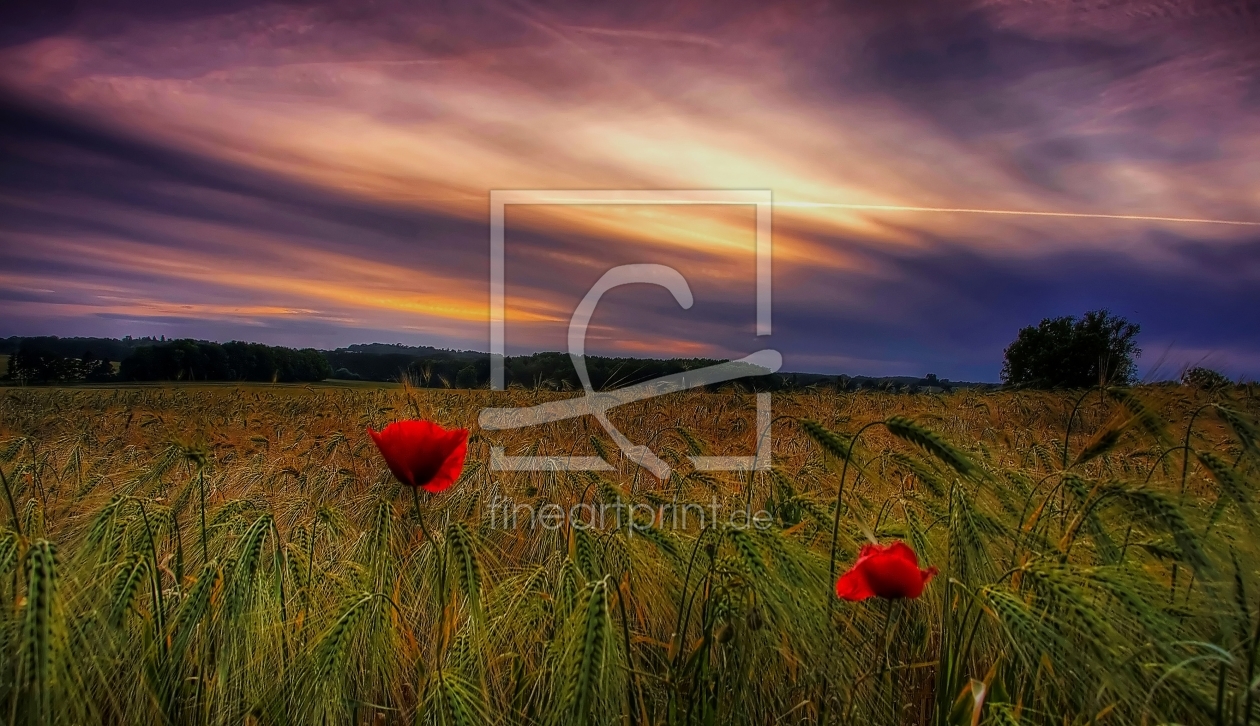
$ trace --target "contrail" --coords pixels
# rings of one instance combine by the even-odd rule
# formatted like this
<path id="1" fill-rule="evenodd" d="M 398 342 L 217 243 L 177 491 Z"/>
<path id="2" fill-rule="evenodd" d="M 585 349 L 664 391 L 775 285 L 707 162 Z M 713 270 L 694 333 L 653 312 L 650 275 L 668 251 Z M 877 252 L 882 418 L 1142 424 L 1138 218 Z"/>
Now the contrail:
<path id="1" fill-rule="evenodd" d="M 776 201 L 772 204 L 777 207 L 822 208 L 832 208 L 858 210 L 951 213 L 1074 218 L 1164 222 L 1175 223 L 1189 223 L 1260 227 L 1260 221 L 1252 221 L 1155 216 L 1036 211 L 911 206 L 809 202 Z"/>

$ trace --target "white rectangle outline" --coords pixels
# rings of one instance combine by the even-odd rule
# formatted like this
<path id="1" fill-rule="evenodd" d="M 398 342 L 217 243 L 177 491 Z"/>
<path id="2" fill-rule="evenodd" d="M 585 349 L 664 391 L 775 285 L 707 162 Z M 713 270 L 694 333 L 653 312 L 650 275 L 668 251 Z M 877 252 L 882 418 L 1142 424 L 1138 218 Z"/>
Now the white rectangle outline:
<path id="1" fill-rule="evenodd" d="M 771 190 L 490 190 L 490 248 L 490 347 L 491 367 L 490 384 L 492 390 L 505 390 L 505 320 L 504 241 L 505 207 L 510 204 L 529 205 L 694 205 L 754 205 L 756 209 L 755 255 L 756 259 L 756 336 L 771 335 L 771 272 L 772 250 L 771 220 L 773 199 Z"/>

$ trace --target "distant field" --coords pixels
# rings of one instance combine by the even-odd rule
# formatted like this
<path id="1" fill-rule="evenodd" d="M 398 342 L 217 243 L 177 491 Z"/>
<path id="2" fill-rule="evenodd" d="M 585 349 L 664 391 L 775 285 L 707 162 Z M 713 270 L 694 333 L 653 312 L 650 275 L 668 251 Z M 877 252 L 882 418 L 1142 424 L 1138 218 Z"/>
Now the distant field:
<path id="1" fill-rule="evenodd" d="M 695 471 L 689 455 L 748 455 L 756 449 L 754 396 L 687 392 L 614 409 L 609 418 L 635 444 L 646 444 L 674 469 L 663 482 L 626 460 L 599 424 L 587 417 L 526 430 L 478 431 L 476 416 L 483 405 L 529 405 L 571 394 L 432 390 L 338 381 L 315 385 L 194 384 L 0 390 L 0 463 L 12 495 L 0 507 L 0 712 L 25 718 L 40 708 L 59 723 L 900 724 L 1247 723 L 1260 611 L 1260 525 L 1255 518 L 1260 403 L 1250 387 L 1209 394 L 1178 387 L 1070 393 L 837 394 L 833 390 L 774 395 L 773 470 L 753 473 Z M 418 526 L 413 497 L 393 480 L 364 430 L 412 416 L 473 429 L 464 476 L 449 492 L 418 498 L 431 539 Z M 833 582 L 871 538 L 906 540 L 939 573 L 918 601 L 840 602 Z M 491 446 L 514 456 L 603 456 L 612 466 L 606 472 L 491 472 Z M 764 528 L 742 526 L 745 512 L 763 513 Z M 554 506 L 555 520 L 529 518 Z"/>

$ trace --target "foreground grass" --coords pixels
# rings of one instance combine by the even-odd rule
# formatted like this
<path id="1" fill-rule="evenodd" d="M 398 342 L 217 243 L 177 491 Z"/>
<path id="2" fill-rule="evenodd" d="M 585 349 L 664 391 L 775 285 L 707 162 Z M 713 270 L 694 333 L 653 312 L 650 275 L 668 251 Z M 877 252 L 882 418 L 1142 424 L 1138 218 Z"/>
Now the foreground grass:
<path id="1" fill-rule="evenodd" d="M 202 388 L 0 391 L 0 464 L 7 488 L 0 523 L 0 721 L 11 723 L 490 723 L 501 724 L 1030 723 L 1251 723 L 1260 615 L 1254 484 L 1260 455 L 1251 390 L 1201 395 L 1175 388 L 1064 394 L 963 393 L 935 396 L 808 392 L 774 397 L 774 470 L 753 474 L 693 472 L 688 454 L 745 454 L 754 450 L 754 399 L 736 394 L 680 394 L 616 410 L 611 418 L 632 440 L 649 445 L 676 469 L 664 483 L 623 460 L 598 425 L 576 420 L 530 430 L 479 433 L 474 425 L 480 406 L 537 403 L 545 394 L 360 388 Z M 422 535 L 411 497 L 390 478 L 363 429 L 414 416 L 475 428 L 465 475 L 451 491 L 421 503 L 430 539 Z M 869 538 L 904 538 L 941 574 L 918 601 L 840 603 L 832 592 L 834 576 Z M 498 497 L 525 506 L 634 503 L 640 519 L 598 526 L 504 527 Z M 491 444 L 517 455 L 606 455 L 615 472 L 490 472 Z M 715 501 L 720 521 L 649 528 L 646 511 Z M 732 526 L 733 512 L 767 512 L 765 529 Z"/>

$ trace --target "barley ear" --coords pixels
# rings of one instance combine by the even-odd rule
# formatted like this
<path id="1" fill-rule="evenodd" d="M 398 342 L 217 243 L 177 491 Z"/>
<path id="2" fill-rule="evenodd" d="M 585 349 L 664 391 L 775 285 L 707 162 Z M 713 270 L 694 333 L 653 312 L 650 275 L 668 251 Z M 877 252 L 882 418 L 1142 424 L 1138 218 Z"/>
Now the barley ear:
<path id="1" fill-rule="evenodd" d="M 22 614 L 21 627 L 21 672 L 19 685 L 27 695 L 25 702 L 32 723 L 52 723 L 53 660 L 55 656 L 57 627 L 57 598 L 58 584 L 55 547 L 50 541 L 40 539 L 32 544 L 27 554 L 26 572 L 27 582 L 27 600 Z"/>
<path id="2" fill-rule="evenodd" d="M 799 423 L 806 434 L 826 452 L 840 461 L 847 459 L 852 441 L 827 429 L 817 422 L 810 419 L 801 419 Z"/>
<path id="3" fill-rule="evenodd" d="M 1195 451 L 1195 456 L 1221 488 L 1222 492 L 1233 501 L 1246 518 L 1249 525 L 1255 525 L 1257 520 L 1252 506 L 1252 498 L 1250 488 L 1240 471 L 1212 452 L 1202 451 Z"/>
<path id="4" fill-rule="evenodd" d="M 1090 441 L 1078 455 L 1069 468 L 1073 468 L 1082 465 L 1111 451 L 1119 442 L 1124 431 L 1127 427 L 1127 423 L 1109 426 L 1103 429 L 1096 435 Z"/>
<path id="5" fill-rule="evenodd" d="M 566 703 L 570 705 L 570 724 L 597 723 L 592 711 L 592 703 L 604 673 L 606 649 L 611 628 L 608 589 L 609 579 L 605 578 L 592 584 L 588 589 L 584 610 L 577 634 L 577 647 L 574 651 L 570 667 L 569 680 L 566 684 Z"/>
<path id="6" fill-rule="evenodd" d="M 1215 409 L 1218 416 L 1227 424 L 1246 452 L 1255 457 L 1260 457 L 1260 427 L 1246 418 L 1240 413 L 1232 409 L 1217 405 Z"/>
<path id="7" fill-rule="evenodd" d="M 219 580 L 218 562 L 212 561 L 204 565 L 200 574 L 177 611 L 171 625 L 172 639 L 171 655 L 178 659 L 187 646 L 196 627 L 208 613 L 214 586 Z"/>
<path id="8" fill-rule="evenodd" d="M 142 586 L 149 576 L 148 558 L 137 552 L 128 556 L 119 570 L 110 589 L 110 603 L 108 621 L 113 627 L 122 627 L 127 612 L 133 608 Z"/>
<path id="9" fill-rule="evenodd" d="M 458 581 L 471 610 L 475 613 L 480 613 L 481 566 L 475 549 L 472 535 L 463 523 L 453 523 L 448 527 L 446 535 Z"/>
<path id="10" fill-rule="evenodd" d="M 978 472 L 977 467 L 965 453 L 947 442 L 934 432 L 902 416 L 892 416 L 885 421 L 885 427 L 893 435 L 917 446 L 941 461 L 962 476 L 972 476 Z"/>

